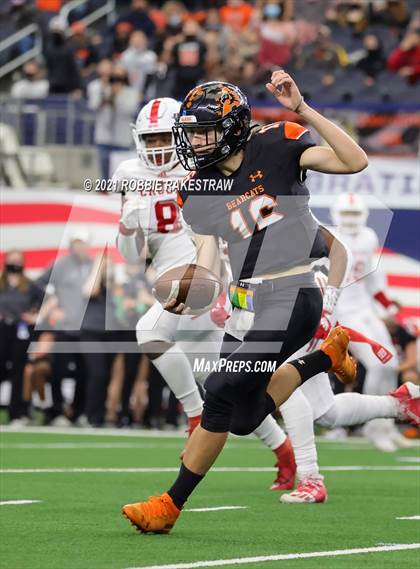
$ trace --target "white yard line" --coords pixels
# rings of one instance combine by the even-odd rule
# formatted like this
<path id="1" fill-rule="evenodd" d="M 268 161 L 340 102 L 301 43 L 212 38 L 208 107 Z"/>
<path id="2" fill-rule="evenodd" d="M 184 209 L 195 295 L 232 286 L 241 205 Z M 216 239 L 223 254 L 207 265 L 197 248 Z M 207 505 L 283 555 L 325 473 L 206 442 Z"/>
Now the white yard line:
<path id="1" fill-rule="evenodd" d="M 117 468 L 112 467 L 108 468 L 103 467 L 91 468 L 76 467 L 74 468 L 9 468 L 0 469 L 0 474 L 33 474 L 37 473 L 41 474 L 60 473 L 135 473 L 166 473 L 179 472 L 179 467 L 147 467 Z M 378 471 L 387 472 L 420 471 L 420 466 L 370 466 L 350 465 L 348 466 L 330 466 L 322 467 L 320 471 L 327 472 L 354 472 L 358 471 L 371 472 Z M 211 470 L 212 473 L 264 473 L 268 472 L 272 473 L 275 470 L 271 467 L 216 467 Z"/>
<path id="2" fill-rule="evenodd" d="M 0 450 L 70 450 L 89 449 L 93 450 L 112 449 L 174 449 L 179 450 L 181 442 L 166 442 L 162 443 L 144 442 L 135 443 L 127 442 L 90 442 L 86 443 L 82 442 L 69 443 L 63 442 L 55 443 L 8 443 L 0 444 Z M 228 442 L 224 448 L 230 450 L 261 450 L 266 451 L 266 447 L 260 443 L 243 445 Z M 355 450 L 355 446 L 343 445 L 341 446 L 330 446 L 328 450 L 339 451 Z M 358 446 L 356 451 L 371 451 L 373 447 L 364 447 Z M 417 460 L 408 460 L 414 462 L 420 462 L 420 458 Z M 404 462 L 404 457 L 396 459 Z"/>
<path id="3" fill-rule="evenodd" d="M 414 543 L 412 544 L 396 544 L 371 547 L 348 549 L 325 551 L 298 553 L 285 554 L 227 559 L 191 562 L 192 563 L 182 563 L 162 565 L 132 567 L 128 569 L 194 569 L 204 567 L 217 567 L 229 565 L 248 564 L 275 561 L 298 559 L 328 557 L 333 557 L 362 554 L 412 550 L 420 548 L 420 543 Z"/>
<path id="4" fill-rule="evenodd" d="M 185 512 L 208 512 L 226 510 L 233 510 L 246 509 L 249 507 L 245 506 L 223 506 L 221 507 L 197 508 L 182 510 Z"/>
<path id="5" fill-rule="evenodd" d="M 398 517 L 394 519 L 398 520 L 420 520 L 420 515 L 414 515 L 416 516 L 406 517 Z"/>
<path id="6" fill-rule="evenodd" d="M 115 428 L 103 428 L 99 429 L 70 427 L 66 428 L 60 427 L 28 427 L 22 428 L 3 426 L 0 429 L 0 433 L 39 434 L 67 435 L 84 436 L 96 436 L 101 437 L 108 436 L 146 438 L 186 438 L 185 430 L 173 431 L 151 430 Z M 350 437 L 343 440 L 343 444 L 352 445 L 370 445 L 369 441 L 362 437 Z M 341 444 L 340 440 L 329 440 L 322 437 L 316 437 L 317 443 L 328 445 L 332 444 L 337 445 Z M 231 441 L 256 441 L 253 435 L 242 437 L 230 435 Z M 420 447 L 420 440 L 418 444 Z"/>
<path id="7" fill-rule="evenodd" d="M 420 463 L 420 457 L 411 456 L 407 456 L 405 457 L 396 457 L 396 460 L 400 462 L 407 462 L 416 463 Z"/>
<path id="8" fill-rule="evenodd" d="M 12 500 L 10 501 L 0 501 L 0 506 L 11 505 L 22 505 L 35 503 L 39 503 L 42 501 L 38 500 Z"/>

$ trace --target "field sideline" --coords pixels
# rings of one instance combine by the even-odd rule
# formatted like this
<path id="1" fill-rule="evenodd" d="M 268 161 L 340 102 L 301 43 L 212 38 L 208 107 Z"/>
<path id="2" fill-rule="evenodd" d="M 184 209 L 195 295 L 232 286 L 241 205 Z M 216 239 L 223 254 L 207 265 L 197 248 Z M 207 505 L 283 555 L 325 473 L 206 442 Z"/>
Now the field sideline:
<path id="1" fill-rule="evenodd" d="M 166 490 L 178 469 L 183 434 L 112 430 L 90 431 L 30 429 L 13 433 L 7 427 L 2 430 L 0 440 L 0 528 L 1 534 L 0 569 L 125 569 L 132 568 L 187 569 L 224 566 L 274 569 L 339 569 L 360 567 L 368 569 L 395 569 L 420 566 L 420 457 L 418 444 L 390 455 L 378 452 L 363 440 L 323 441 L 318 445 L 320 462 L 329 489 L 329 502 L 319 505 L 283 505 L 277 500 L 280 494 L 267 490 L 274 476 L 273 455 L 254 438 L 232 438 L 217 463 L 214 472 L 210 473 L 188 503 L 173 532 L 169 536 L 139 535 L 120 514 L 121 505 Z"/>

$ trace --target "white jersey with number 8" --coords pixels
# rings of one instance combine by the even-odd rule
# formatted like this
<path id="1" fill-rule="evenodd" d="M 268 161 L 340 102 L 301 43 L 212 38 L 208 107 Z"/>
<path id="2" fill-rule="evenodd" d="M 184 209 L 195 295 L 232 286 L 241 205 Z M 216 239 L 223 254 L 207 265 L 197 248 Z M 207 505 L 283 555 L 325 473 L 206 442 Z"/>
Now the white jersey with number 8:
<path id="1" fill-rule="evenodd" d="M 178 184 L 185 177 L 186 172 L 179 164 L 169 172 L 160 174 L 146 167 L 137 158 L 122 162 L 118 167 L 113 176 L 113 180 L 118 184 L 119 189 L 125 193 L 124 200 L 129 200 L 138 204 L 139 224 L 144 234 L 149 254 L 152 260 L 152 265 L 158 276 L 171 268 L 195 261 L 196 255 L 195 249 L 187 226 L 183 220 L 176 200 Z"/>

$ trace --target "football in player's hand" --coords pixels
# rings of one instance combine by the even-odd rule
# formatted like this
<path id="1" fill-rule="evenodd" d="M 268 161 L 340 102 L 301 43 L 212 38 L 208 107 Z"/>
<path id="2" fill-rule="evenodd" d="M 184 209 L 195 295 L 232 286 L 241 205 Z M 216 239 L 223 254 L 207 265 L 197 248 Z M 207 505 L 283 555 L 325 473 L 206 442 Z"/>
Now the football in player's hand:
<path id="1" fill-rule="evenodd" d="M 169 300 L 176 299 L 176 304 L 171 308 L 175 308 L 182 303 L 190 309 L 188 314 L 198 314 L 210 309 L 217 299 L 223 288 L 221 282 L 215 274 L 203 267 L 193 264 L 189 264 L 171 269 L 159 277 L 154 283 L 153 294 L 161 304 L 165 306 Z"/>

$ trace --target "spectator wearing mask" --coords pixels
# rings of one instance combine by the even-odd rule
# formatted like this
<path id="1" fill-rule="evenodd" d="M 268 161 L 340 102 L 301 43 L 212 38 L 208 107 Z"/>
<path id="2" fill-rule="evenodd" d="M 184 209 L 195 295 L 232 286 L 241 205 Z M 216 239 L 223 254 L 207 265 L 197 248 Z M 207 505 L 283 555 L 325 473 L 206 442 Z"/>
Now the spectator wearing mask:
<path id="1" fill-rule="evenodd" d="M 133 29 L 136 30 L 142 31 L 150 38 L 155 35 L 156 26 L 149 14 L 149 2 L 146 0 L 132 0 L 131 3 L 130 10 L 122 15 L 122 17 L 118 20 L 116 26 L 121 21 L 127 22 L 131 24 Z"/>
<path id="2" fill-rule="evenodd" d="M 198 23 L 194 20 L 188 18 L 183 25 L 183 33 L 179 42 L 175 44 L 172 50 L 172 61 L 175 72 L 173 92 L 172 96 L 176 99 L 181 100 L 185 97 L 186 93 L 196 85 L 205 75 L 206 46 L 200 38 L 200 33 L 201 29 Z"/>
<path id="3" fill-rule="evenodd" d="M 82 292 L 82 288 L 90 273 L 93 261 L 91 257 L 89 244 L 90 236 L 86 230 L 76 230 L 71 233 L 69 243 L 69 253 L 61 257 L 53 263 L 37 281 L 41 287 L 54 295 L 57 301 L 57 307 L 50 312 L 50 320 L 57 345 L 65 342 L 66 347 L 74 345 L 75 349 L 73 353 L 67 350 L 62 352 L 58 349 L 53 355 L 52 362 L 52 389 L 53 407 L 48 413 L 51 422 L 60 426 L 69 424 L 69 420 L 64 416 L 63 399 L 61 388 L 62 379 L 69 376 L 69 364 L 72 363 L 74 367 L 72 374 L 76 383 L 74 398 L 71 411 L 69 415 L 74 422 L 84 411 L 84 380 L 85 374 L 83 357 L 79 350 L 79 343 L 81 336 L 81 327 L 87 304 Z"/>
<path id="4" fill-rule="evenodd" d="M 20 99 L 40 99 L 48 96 L 49 88 L 49 82 L 44 76 L 40 66 L 36 61 L 29 61 L 23 65 L 23 74 L 22 78 L 12 84 L 10 96 Z"/>
<path id="5" fill-rule="evenodd" d="M 132 144 L 132 139 L 130 129 L 126 127 L 131 121 L 137 110 L 139 99 L 137 90 L 130 86 L 127 69 L 119 65 L 114 65 L 109 73 L 109 63 L 104 60 L 98 66 L 99 78 L 88 84 L 87 91 L 89 108 L 96 112 L 94 138 L 98 150 L 102 177 L 106 179 L 110 176 L 109 168 L 111 152 L 128 150 Z"/>
<path id="6" fill-rule="evenodd" d="M 0 278 L 0 382 L 10 378 L 12 384 L 11 397 L 9 407 L 9 417 L 13 425 L 28 423 L 28 404 L 23 401 L 23 381 L 24 369 L 27 362 L 27 352 L 39 309 L 42 302 L 43 294 L 42 290 L 25 275 L 24 268 L 24 258 L 22 252 L 17 250 L 12 250 L 5 254 L 4 265 Z M 11 364 L 11 369 L 7 366 Z"/>
<path id="7" fill-rule="evenodd" d="M 370 86 L 374 84 L 378 74 L 386 68 L 386 58 L 383 51 L 382 45 L 378 37 L 373 34 L 367 34 L 363 39 L 363 50 L 360 58 L 356 63 L 356 67 L 366 75 L 365 83 Z"/>
<path id="8" fill-rule="evenodd" d="M 70 40 L 70 44 L 73 50 L 75 59 L 81 76 L 84 81 L 88 80 L 94 73 L 99 59 L 98 53 L 89 36 L 85 25 L 81 21 L 76 21 L 71 26 L 71 31 L 73 34 Z"/>
<path id="9" fill-rule="evenodd" d="M 420 77 L 420 22 L 418 22 L 415 27 L 409 28 L 406 34 L 398 47 L 390 53 L 387 63 L 387 66 L 389 70 L 397 72 L 400 76 L 405 78 L 408 83 L 412 85 L 416 84 Z"/>
<path id="10" fill-rule="evenodd" d="M 148 40 L 146 35 L 140 31 L 136 31 L 131 35 L 128 49 L 122 53 L 120 63 L 127 69 L 131 86 L 136 90 L 139 95 L 140 99 L 143 99 L 147 78 L 155 72 L 157 61 L 157 57 L 156 53 L 148 48 Z"/>
<path id="11" fill-rule="evenodd" d="M 156 24 L 157 30 L 157 34 L 161 36 L 164 34 L 167 36 L 173 35 L 181 32 L 183 21 L 187 18 L 188 14 L 184 4 L 178 0 L 167 0 L 162 6 L 161 10 L 152 10 L 150 14 Z"/>
<path id="12" fill-rule="evenodd" d="M 62 94 L 81 93 L 82 84 L 78 66 L 75 59 L 73 50 L 68 40 L 65 36 L 65 31 L 61 23 L 54 17 L 50 23 L 50 33 L 46 42 L 45 49 L 45 56 L 50 88 L 49 94 Z"/>
<path id="13" fill-rule="evenodd" d="M 268 68 L 287 65 L 291 58 L 293 46 L 297 39 L 295 26 L 293 22 L 283 21 L 283 4 L 274 0 L 269 0 L 263 7 L 263 11 L 262 20 L 259 31 L 260 39 L 260 49 L 258 55 L 258 61 L 263 67 Z"/>

